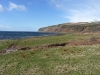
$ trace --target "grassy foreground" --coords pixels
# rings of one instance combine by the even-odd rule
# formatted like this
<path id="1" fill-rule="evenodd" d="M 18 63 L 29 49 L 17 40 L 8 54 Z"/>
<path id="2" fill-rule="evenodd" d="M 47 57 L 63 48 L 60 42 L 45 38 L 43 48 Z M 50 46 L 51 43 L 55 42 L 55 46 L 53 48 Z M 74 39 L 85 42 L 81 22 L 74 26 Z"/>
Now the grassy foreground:
<path id="1" fill-rule="evenodd" d="M 0 50 L 1 54 L 0 55 L 0 75 L 100 75 L 100 45 L 98 41 L 100 40 L 100 34 L 65 34 L 67 35 L 51 36 L 44 37 L 30 38 L 25 39 L 11 40 L 1 40 L 0 43 Z M 2 51 L 6 49 L 11 43 L 16 43 L 16 47 L 18 47 L 18 49 L 20 49 L 20 47 L 27 47 L 25 46 L 32 48 L 31 50 L 19 50 L 18 51 L 9 53 L 10 54 L 3 54 Z M 62 43 L 65 42 L 69 42 L 71 43 L 65 46 L 57 46 L 49 48 L 37 49 L 35 51 L 34 47 L 37 46 L 47 45 L 50 44 Z"/>

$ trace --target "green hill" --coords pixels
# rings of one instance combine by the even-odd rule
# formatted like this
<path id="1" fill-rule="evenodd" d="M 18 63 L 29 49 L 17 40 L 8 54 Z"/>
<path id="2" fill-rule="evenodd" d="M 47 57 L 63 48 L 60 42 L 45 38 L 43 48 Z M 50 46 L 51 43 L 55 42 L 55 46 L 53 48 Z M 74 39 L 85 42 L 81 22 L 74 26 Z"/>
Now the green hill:
<path id="1" fill-rule="evenodd" d="M 41 28 L 37 31 L 46 32 L 65 32 L 70 33 L 77 32 L 75 33 L 80 32 L 84 33 L 89 32 L 100 32 L 100 21 L 96 21 L 98 22 L 84 22 L 70 23 L 65 23 L 51 26 Z"/>

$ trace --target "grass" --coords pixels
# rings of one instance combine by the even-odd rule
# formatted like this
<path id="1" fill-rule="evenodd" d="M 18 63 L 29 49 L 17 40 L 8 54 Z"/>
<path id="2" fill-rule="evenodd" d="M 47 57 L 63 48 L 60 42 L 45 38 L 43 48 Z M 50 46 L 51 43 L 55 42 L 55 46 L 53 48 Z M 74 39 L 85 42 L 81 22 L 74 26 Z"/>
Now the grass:
<path id="1" fill-rule="evenodd" d="M 72 46 L 70 45 L 62 47 L 48 48 L 41 49 L 35 50 L 29 50 L 13 52 L 8 54 L 2 55 L 1 53 L 0 58 L 0 75 L 99 75 L 100 73 L 100 45 L 98 44 L 94 44 L 92 45 L 85 45 L 79 46 L 81 45 L 76 46 L 72 45 Z M 67 35 L 54 36 L 42 37 L 34 38 L 22 39 L 18 41 L 17 41 L 17 46 L 27 46 L 27 45 L 31 47 L 34 46 L 39 46 L 47 44 L 57 43 L 70 41 L 74 40 L 73 41 L 80 39 L 91 39 L 92 36 L 94 36 L 94 34 L 90 34 L 86 35 L 82 34 L 65 34 Z M 16 42 L 15 40 L 11 40 L 10 39 L 9 44 L 14 43 Z M 6 42 L 4 45 L 4 46 L 8 45 Z M 100 35 L 96 34 L 95 35 L 99 37 Z M 1 48 L 3 45 L 4 44 L 1 44 Z M 4 40 L 3 42 L 5 42 Z"/>

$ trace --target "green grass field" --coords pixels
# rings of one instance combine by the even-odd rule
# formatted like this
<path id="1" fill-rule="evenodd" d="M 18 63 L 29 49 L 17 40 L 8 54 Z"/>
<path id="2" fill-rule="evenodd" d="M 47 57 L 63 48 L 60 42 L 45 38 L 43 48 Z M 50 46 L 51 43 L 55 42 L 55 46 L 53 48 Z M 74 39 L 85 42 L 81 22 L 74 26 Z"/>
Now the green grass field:
<path id="1" fill-rule="evenodd" d="M 100 75 L 100 44 L 95 42 L 98 42 L 100 39 L 100 34 L 64 34 L 66 35 L 50 36 L 43 37 L 31 38 L 24 39 L 12 40 L 1 40 L 0 43 L 0 53 L 1 51 L 0 58 L 0 75 Z M 16 47 L 20 48 L 21 47 L 30 47 L 33 49 L 29 50 L 21 50 L 14 52 L 9 53 L 7 54 L 3 54 L 2 51 L 6 49 L 11 43 L 16 43 Z M 37 46 L 47 45 L 50 44 L 62 43 L 65 42 L 70 42 L 72 43 L 65 46 L 57 46 L 49 48 L 37 49 L 35 51 L 34 47 Z M 80 42 L 87 39 L 86 44 L 82 42 Z M 79 42 L 80 43 L 76 45 L 75 41 Z M 92 44 L 90 44 L 88 43 L 91 42 L 92 40 Z M 94 37 L 96 38 L 93 38 Z"/>

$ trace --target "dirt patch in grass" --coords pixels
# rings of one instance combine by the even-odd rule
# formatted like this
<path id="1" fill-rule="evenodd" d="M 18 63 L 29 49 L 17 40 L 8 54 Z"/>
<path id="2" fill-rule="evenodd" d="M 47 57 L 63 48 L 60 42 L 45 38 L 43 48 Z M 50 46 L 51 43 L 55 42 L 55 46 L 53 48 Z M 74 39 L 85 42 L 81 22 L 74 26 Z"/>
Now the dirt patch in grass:
<path id="1" fill-rule="evenodd" d="M 81 40 L 77 40 L 69 43 L 68 45 L 72 46 L 76 46 L 89 45 L 100 44 L 100 40 L 89 40 L 85 39 L 87 40 L 82 39 Z"/>
<path id="2" fill-rule="evenodd" d="M 17 44 L 15 43 L 9 45 L 7 49 L 3 50 L 3 52 L 1 53 L 6 54 L 13 52 L 23 50 L 42 50 L 48 48 L 46 49 L 50 48 L 59 47 L 72 46 L 78 46 L 89 45 L 100 44 L 100 42 L 99 38 L 92 37 L 89 39 L 80 39 L 73 41 L 60 43 L 52 44 L 50 44 L 39 46 L 27 47 L 29 46 L 21 47 L 17 47 Z"/>

